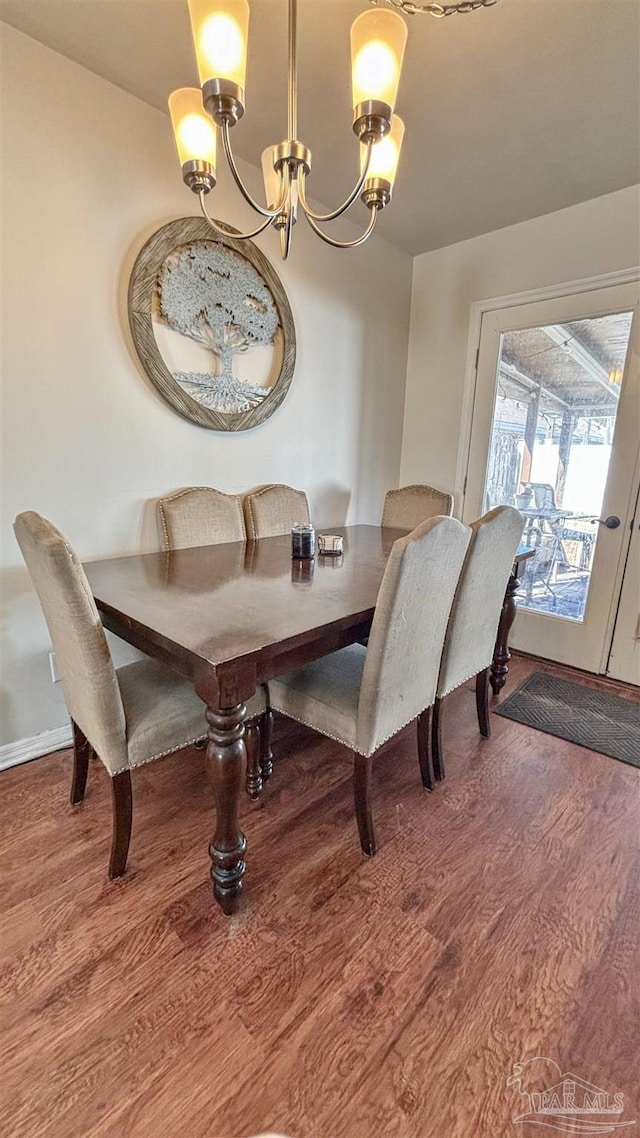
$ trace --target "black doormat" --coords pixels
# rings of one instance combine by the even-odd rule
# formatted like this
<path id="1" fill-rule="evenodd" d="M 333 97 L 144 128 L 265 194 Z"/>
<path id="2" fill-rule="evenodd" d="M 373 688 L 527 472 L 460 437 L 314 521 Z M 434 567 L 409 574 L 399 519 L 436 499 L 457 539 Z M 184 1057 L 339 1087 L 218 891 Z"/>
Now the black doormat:
<path id="1" fill-rule="evenodd" d="M 545 673 L 534 672 L 496 709 L 496 713 L 510 719 L 627 763 L 640 767 L 640 703 Z"/>

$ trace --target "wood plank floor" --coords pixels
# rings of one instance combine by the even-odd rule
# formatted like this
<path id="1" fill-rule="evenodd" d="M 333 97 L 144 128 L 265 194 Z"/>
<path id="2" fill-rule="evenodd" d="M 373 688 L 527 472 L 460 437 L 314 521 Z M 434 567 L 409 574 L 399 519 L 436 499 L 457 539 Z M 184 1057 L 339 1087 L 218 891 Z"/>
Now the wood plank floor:
<path id="1" fill-rule="evenodd" d="M 246 890 L 236 917 L 225 919 L 210 899 L 206 848 L 213 817 L 201 751 L 188 750 L 134 774 L 134 824 L 129 873 L 117 884 L 106 881 L 110 825 L 109 779 L 100 765 L 93 766 L 83 807 L 69 807 L 70 752 L 61 752 L 2 774 L 0 804 L 4 926 L 0 962 L 2 1135 L 21 1138 L 241 1138 L 271 1129 L 300 1138 L 504 1138 L 541 1132 L 512 1122 L 525 1109 L 517 1089 L 506 1085 L 515 1063 L 538 1055 L 625 1099 L 624 1119 L 640 1119 L 637 954 L 639 924 L 638 823 L 640 770 L 495 716 L 491 741 L 478 737 L 473 694 L 467 686 L 448 698 L 443 716 L 448 778 L 432 795 L 421 790 L 412 732 L 406 731 L 387 747 L 374 768 L 374 810 L 380 849 L 374 860 L 361 856 L 354 822 L 348 754 L 339 746 L 285 720 L 276 723 L 277 771 L 260 804 L 243 803 L 243 823 L 250 843 Z M 522 658 L 513 660 L 508 692 L 539 664 Z"/>

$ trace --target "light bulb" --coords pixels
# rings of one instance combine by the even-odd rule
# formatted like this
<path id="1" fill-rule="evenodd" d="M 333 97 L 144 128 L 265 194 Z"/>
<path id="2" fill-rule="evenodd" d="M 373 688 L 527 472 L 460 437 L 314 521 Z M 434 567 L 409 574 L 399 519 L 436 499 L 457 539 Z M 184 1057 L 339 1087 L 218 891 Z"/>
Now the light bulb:
<path id="1" fill-rule="evenodd" d="M 354 109 L 372 100 L 383 103 L 388 109 L 389 122 L 395 105 L 407 36 L 407 26 L 397 13 L 381 9 L 370 9 L 359 16 L 354 22 L 351 29 L 352 89 Z"/>
<path id="2" fill-rule="evenodd" d="M 392 188 L 395 180 L 405 129 L 403 120 L 399 116 L 394 114 L 390 133 L 380 141 L 373 145 L 364 188 L 366 189 L 369 182 L 374 179 L 382 179 Z M 366 162 L 366 148 L 362 146 L 361 159 L 361 170 Z"/>
<path id="3" fill-rule="evenodd" d="M 177 150 L 186 183 L 194 190 L 205 189 L 205 192 L 215 184 L 216 148 L 217 139 L 215 127 L 203 109 L 201 91 L 197 88 L 183 88 L 175 91 L 169 96 L 169 107 Z"/>
<path id="4" fill-rule="evenodd" d="M 189 0 L 189 11 L 201 85 L 211 80 L 225 80 L 233 83 L 243 91 L 245 83 L 249 9 L 248 0 Z"/>
<path id="5" fill-rule="evenodd" d="M 244 42 L 241 30 L 237 22 L 226 13 L 215 13 L 207 18 L 200 28 L 199 41 L 200 49 L 207 64 L 207 69 L 213 76 L 234 76 L 243 61 Z"/>

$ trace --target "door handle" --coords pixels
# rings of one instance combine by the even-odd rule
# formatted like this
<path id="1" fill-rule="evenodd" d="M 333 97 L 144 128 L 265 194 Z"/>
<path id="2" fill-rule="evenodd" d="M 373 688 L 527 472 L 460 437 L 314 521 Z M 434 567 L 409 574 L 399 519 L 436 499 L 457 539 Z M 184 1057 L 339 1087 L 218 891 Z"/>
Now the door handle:
<path id="1" fill-rule="evenodd" d="M 598 518 L 593 520 L 592 524 L 596 522 L 611 530 L 618 528 L 621 524 L 619 516 L 614 515 L 610 515 L 603 519 Z"/>

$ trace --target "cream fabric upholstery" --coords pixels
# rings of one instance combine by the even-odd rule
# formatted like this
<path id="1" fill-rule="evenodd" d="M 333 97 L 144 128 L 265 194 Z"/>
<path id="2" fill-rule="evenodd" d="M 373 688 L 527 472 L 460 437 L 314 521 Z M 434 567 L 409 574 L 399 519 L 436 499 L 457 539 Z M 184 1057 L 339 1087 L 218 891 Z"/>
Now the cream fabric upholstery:
<path id="1" fill-rule="evenodd" d="M 367 648 L 355 644 L 278 678 L 269 684 L 272 707 L 340 741 L 362 755 L 370 756 L 391 736 L 433 704 L 443 642 L 455 589 L 470 537 L 469 529 L 453 518 L 437 517 L 421 524 L 411 533 L 394 543 L 381 585 Z"/>
<path id="2" fill-rule="evenodd" d="M 308 524 L 310 520 L 308 501 L 305 493 L 285 485 L 273 484 L 262 488 L 245 496 L 243 501 L 244 507 L 247 537 L 251 540 L 288 533 L 295 524 Z"/>
<path id="3" fill-rule="evenodd" d="M 169 550 L 247 540 L 241 498 L 223 493 L 211 487 L 190 487 L 178 491 L 157 503 L 159 525 L 164 549 Z"/>
<path id="4" fill-rule="evenodd" d="M 183 679 L 155 660 L 144 659 L 118 669 L 117 673 L 126 719 L 127 766 L 133 768 L 181 748 L 206 735 L 205 706 L 197 696 L 190 681 Z"/>
<path id="5" fill-rule="evenodd" d="M 204 706 L 189 682 L 152 660 L 143 660 L 115 671 L 100 617 L 85 574 L 78 557 L 59 531 L 48 521 L 35 512 L 25 512 L 16 517 L 14 529 L 43 610 L 55 652 L 68 711 L 103 762 L 111 776 L 189 744 L 206 733 Z M 261 714 L 266 706 L 263 692 L 260 688 L 247 706 L 248 716 Z"/>
<path id="6" fill-rule="evenodd" d="M 48 521 L 35 512 L 25 512 L 16 517 L 14 530 L 41 604 L 54 648 L 68 711 L 102 759 L 111 774 L 127 767 L 126 722 L 120 689 L 102 625 L 85 573 L 77 556 L 60 532 Z"/>
<path id="7" fill-rule="evenodd" d="M 452 495 L 427 485 L 412 485 L 395 490 L 388 491 L 385 498 L 381 525 L 395 528 L 412 529 L 433 516 L 451 516 L 453 512 L 453 499 Z"/>
<path id="8" fill-rule="evenodd" d="M 514 507 L 499 506 L 471 524 L 472 536 L 456 593 L 444 647 L 437 694 L 442 697 L 490 665 L 492 660 L 503 601 L 515 554 L 521 539 L 524 525 L 524 518 Z"/>

